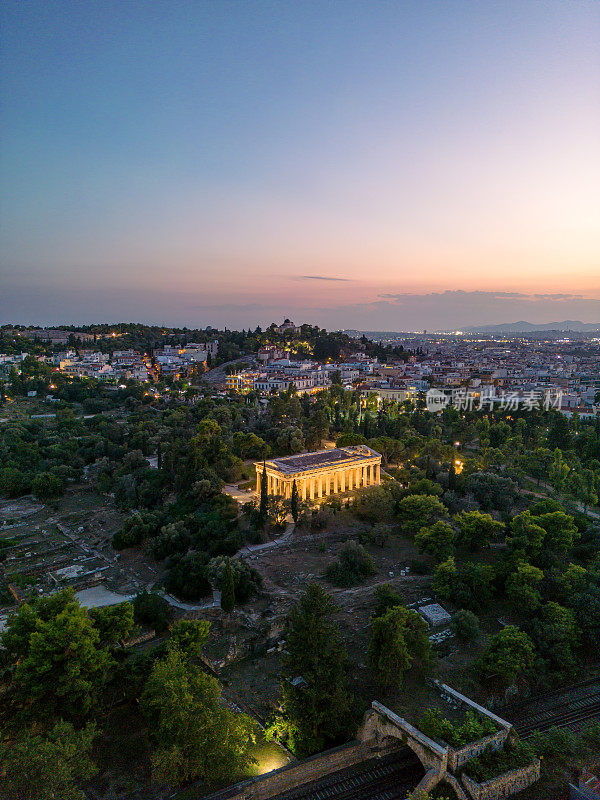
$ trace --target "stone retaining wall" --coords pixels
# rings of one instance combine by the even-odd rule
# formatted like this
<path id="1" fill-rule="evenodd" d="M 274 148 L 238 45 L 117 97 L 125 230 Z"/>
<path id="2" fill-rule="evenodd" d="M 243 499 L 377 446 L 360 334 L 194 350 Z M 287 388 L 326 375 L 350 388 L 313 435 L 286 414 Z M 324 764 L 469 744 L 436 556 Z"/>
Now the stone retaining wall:
<path id="1" fill-rule="evenodd" d="M 267 800 L 278 794 L 315 781 L 332 773 L 355 765 L 372 758 L 377 754 L 386 755 L 397 749 L 397 743 L 390 744 L 375 752 L 370 745 L 354 741 L 317 755 L 303 761 L 288 765 L 267 774 L 236 785 L 204 799 L 205 800 Z"/>
<path id="2" fill-rule="evenodd" d="M 509 735 L 509 730 L 504 729 L 488 736 L 466 745 L 458 750 L 448 746 L 448 767 L 454 771 L 461 767 L 472 758 L 489 749 L 496 751 L 502 749 Z"/>
<path id="3" fill-rule="evenodd" d="M 481 784 L 476 783 L 466 775 L 462 775 L 461 782 L 473 800 L 497 800 L 508 797 L 528 787 L 537 781 L 540 775 L 540 762 L 537 758 L 531 765 L 508 772 Z"/>

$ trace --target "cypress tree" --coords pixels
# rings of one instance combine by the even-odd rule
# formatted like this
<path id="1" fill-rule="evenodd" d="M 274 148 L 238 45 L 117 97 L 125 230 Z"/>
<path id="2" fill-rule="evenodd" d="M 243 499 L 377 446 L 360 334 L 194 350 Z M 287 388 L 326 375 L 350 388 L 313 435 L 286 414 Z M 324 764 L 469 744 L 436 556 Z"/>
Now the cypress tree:
<path id="1" fill-rule="evenodd" d="M 448 488 L 451 490 L 455 490 L 456 486 L 456 471 L 455 469 L 454 460 L 451 460 L 449 469 L 448 478 Z"/>
<path id="2" fill-rule="evenodd" d="M 266 469 L 266 465 L 263 461 L 263 470 L 261 478 L 261 488 L 259 513 L 261 524 L 265 524 L 267 517 L 268 497 L 268 493 Z"/>
<path id="3" fill-rule="evenodd" d="M 221 608 L 227 613 L 231 613 L 235 606 L 235 590 L 234 579 L 230 559 L 228 558 L 226 562 L 222 581 L 221 592 Z"/>
<path id="4" fill-rule="evenodd" d="M 298 504 L 299 499 L 298 495 L 298 491 L 296 481 L 294 480 L 292 485 L 291 498 L 291 514 L 295 524 L 298 520 L 299 513 Z"/>

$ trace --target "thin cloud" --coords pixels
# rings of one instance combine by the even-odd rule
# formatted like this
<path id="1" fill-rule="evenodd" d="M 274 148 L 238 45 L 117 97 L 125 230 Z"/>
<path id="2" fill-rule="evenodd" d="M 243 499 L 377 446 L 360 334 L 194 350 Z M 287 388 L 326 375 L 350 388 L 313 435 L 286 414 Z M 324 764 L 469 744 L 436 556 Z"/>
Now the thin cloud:
<path id="1" fill-rule="evenodd" d="M 315 275 L 304 275 L 296 277 L 295 280 L 320 281 L 343 282 L 351 282 L 351 279 L 342 278 L 338 277 L 334 277 Z"/>
<path id="2" fill-rule="evenodd" d="M 378 294 L 381 298 L 401 302 L 413 300 L 418 301 L 438 299 L 455 300 L 467 299 L 512 300 L 516 299 L 525 301 L 546 300 L 557 301 L 564 300 L 583 299 L 582 295 L 566 294 L 561 293 L 549 294 L 474 290 L 476 291 L 454 290 L 447 290 L 443 292 L 432 292 L 420 294 L 402 293 L 392 293 Z"/>

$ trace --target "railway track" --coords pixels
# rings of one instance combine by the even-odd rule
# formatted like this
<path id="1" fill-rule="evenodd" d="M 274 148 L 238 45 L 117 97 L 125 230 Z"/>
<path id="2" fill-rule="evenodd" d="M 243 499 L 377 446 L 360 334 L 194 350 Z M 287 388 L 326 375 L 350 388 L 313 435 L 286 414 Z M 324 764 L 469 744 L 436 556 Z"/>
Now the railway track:
<path id="1" fill-rule="evenodd" d="M 564 688 L 555 690 L 537 698 L 533 698 L 517 708 L 512 715 L 507 713 L 519 735 L 526 739 L 536 731 L 545 731 L 552 727 L 563 728 L 576 732 L 594 719 L 600 719 L 600 679 L 592 679 Z"/>
<path id="2" fill-rule="evenodd" d="M 372 759 L 356 766 L 330 775 L 313 783 L 280 794 L 273 800 L 404 800 L 422 776 L 423 768 L 412 753 L 395 753 L 379 759 Z"/>

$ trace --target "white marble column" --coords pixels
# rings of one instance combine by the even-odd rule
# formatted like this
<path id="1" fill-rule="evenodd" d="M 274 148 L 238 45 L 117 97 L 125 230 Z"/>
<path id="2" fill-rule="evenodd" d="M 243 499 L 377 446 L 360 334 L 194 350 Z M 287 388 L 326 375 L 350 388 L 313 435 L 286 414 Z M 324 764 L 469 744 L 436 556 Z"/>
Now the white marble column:
<path id="1" fill-rule="evenodd" d="M 380 465 L 378 463 L 376 466 L 376 483 L 379 484 L 381 483 L 380 469 Z"/>
<path id="2" fill-rule="evenodd" d="M 307 497 L 307 478 L 304 478 L 302 482 L 302 500 L 306 501 Z"/>
<path id="3" fill-rule="evenodd" d="M 308 480 L 310 480 L 310 499 L 314 501 L 315 493 L 315 479 L 316 478 L 312 477 Z"/>

